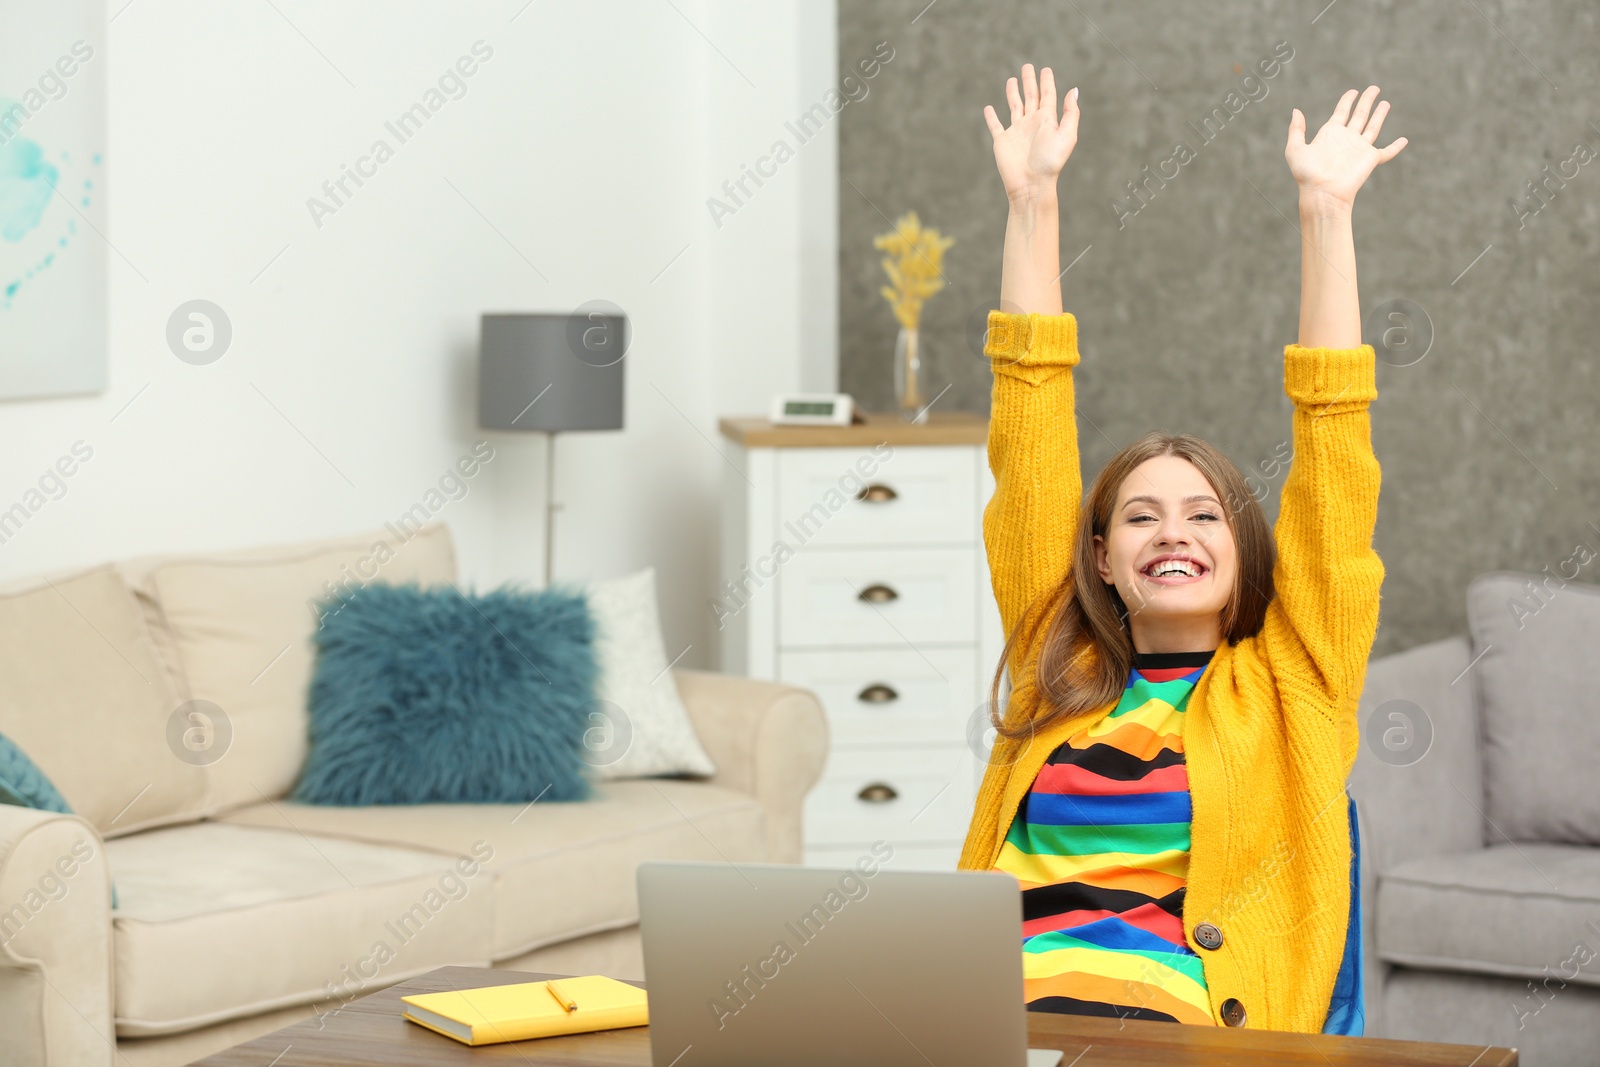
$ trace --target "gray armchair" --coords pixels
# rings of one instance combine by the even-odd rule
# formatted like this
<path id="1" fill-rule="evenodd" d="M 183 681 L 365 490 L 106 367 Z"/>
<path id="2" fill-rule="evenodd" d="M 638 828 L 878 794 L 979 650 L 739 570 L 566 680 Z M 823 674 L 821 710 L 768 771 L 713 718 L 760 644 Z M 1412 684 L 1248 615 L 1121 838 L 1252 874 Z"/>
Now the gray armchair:
<path id="1" fill-rule="evenodd" d="M 1588 669 L 1600 656 L 1600 588 L 1545 574 L 1495 573 L 1476 578 L 1467 591 L 1470 636 L 1453 637 L 1370 662 L 1360 708 L 1363 741 L 1349 788 L 1358 808 L 1361 834 L 1368 1035 L 1517 1047 L 1524 1067 L 1596 1067 L 1600 1062 L 1600 685 Z"/>

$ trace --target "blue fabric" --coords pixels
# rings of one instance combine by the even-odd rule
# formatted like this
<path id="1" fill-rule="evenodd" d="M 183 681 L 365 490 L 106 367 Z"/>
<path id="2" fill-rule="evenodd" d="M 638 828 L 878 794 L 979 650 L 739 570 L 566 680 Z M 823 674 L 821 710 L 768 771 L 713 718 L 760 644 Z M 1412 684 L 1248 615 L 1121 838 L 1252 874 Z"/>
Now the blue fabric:
<path id="1" fill-rule="evenodd" d="M 63 814 L 73 814 L 72 810 L 46 774 L 11 740 L 0 733 L 0 803 Z M 114 911 L 117 907 L 117 896 L 114 883 L 111 887 L 111 906 Z"/>
<path id="2" fill-rule="evenodd" d="M 590 796 L 582 739 L 593 703 L 596 668 L 592 618 L 583 595 L 557 590 L 530 592 L 502 588 L 482 595 L 461 593 L 452 585 L 428 588 L 372 583 L 342 602 L 323 602 L 309 699 L 310 751 L 292 799 L 310 804 L 351 806 L 431 803 L 518 803 L 581 800 Z"/>
<path id="3" fill-rule="evenodd" d="M 1365 1019 L 1364 998 L 1364 962 L 1360 892 L 1360 845 L 1356 806 L 1352 797 L 1348 799 L 1352 856 L 1350 875 L 1350 907 L 1344 951 L 1323 1032 L 1352 1036 L 1363 1036 Z"/>

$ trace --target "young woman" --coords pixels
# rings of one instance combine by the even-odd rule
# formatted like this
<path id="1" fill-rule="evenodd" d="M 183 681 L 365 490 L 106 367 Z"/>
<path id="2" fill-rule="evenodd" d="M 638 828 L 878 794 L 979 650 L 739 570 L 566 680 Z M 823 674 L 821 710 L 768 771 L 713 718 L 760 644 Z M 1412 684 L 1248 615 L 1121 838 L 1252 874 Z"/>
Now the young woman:
<path id="1" fill-rule="evenodd" d="M 987 351 L 994 373 L 989 453 L 997 488 L 983 519 L 988 558 L 1008 642 L 1002 664 L 1013 685 L 1003 717 L 995 688 L 997 737 L 963 850 L 962 868 L 1010 872 L 1023 885 L 1025 993 L 1031 1010 L 1318 1032 L 1361 1032 L 1360 917 L 1352 885 L 1358 855 L 1345 784 L 1358 748 L 1356 709 L 1378 620 L 1383 565 L 1371 547 L 1380 483 L 1367 408 L 1376 395 L 1374 349 L 1362 344 L 1351 219 L 1353 199 L 1375 167 L 1397 155 L 1407 140 L 1374 146 L 1389 103 L 1375 104 L 1379 87 L 1348 91 L 1309 144 L 1301 111 L 1293 110 L 1285 155 L 1299 189 L 1302 287 L 1298 342 L 1284 348 L 1285 389 L 1292 402 L 1292 459 L 1274 532 L 1237 467 L 1193 435 L 1151 432 L 1117 453 L 1082 497 L 1071 368 L 1079 362 L 1076 317 L 1061 310 L 1057 179 L 1076 142 L 1080 114 L 1074 88 L 1058 117 L 1053 72 L 1026 65 L 1007 85 L 1011 125 L 984 109 L 1009 206 L 999 311 L 990 313 Z M 1158 380 L 1181 391 L 1175 364 L 1203 374 L 1189 352 L 1166 352 Z"/>

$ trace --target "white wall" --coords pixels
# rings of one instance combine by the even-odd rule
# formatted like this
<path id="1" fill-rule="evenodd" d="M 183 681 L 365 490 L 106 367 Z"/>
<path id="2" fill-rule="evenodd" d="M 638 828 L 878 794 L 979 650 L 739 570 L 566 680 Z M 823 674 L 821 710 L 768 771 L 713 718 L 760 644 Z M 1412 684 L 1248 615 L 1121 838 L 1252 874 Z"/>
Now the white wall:
<path id="1" fill-rule="evenodd" d="M 650 563 L 658 569 L 669 656 L 692 644 L 684 665 L 707 665 L 720 470 L 716 416 L 760 412 L 774 389 L 832 388 L 836 377 L 834 124 L 717 228 L 705 205 L 725 177 L 737 177 L 835 77 L 833 3 L 663 0 L 354 3 L 109 0 L 104 60 L 109 66 L 110 388 L 102 395 L 0 404 L 0 508 L 16 500 L 80 437 L 95 455 L 0 551 L 0 580 L 154 551 L 219 549 L 356 532 L 381 525 L 417 503 L 473 444 L 476 325 L 480 310 L 565 310 L 602 297 L 631 315 L 625 432 L 563 436 L 558 446 L 557 581 L 613 576 Z M 453 528 L 466 577 L 481 589 L 511 578 L 541 584 L 544 440 L 497 434 L 497 458 L 439 516 Z M 234 324 L 232 349 L 207 367 L 179 362 L 164 342 L 168 315 L 194 297 L 220 304 Z M 384 128 L 481 39 L 494 53 L 406 144 Z M 396 153 L 318 228 L 305 203 L 381 137 Z"/>

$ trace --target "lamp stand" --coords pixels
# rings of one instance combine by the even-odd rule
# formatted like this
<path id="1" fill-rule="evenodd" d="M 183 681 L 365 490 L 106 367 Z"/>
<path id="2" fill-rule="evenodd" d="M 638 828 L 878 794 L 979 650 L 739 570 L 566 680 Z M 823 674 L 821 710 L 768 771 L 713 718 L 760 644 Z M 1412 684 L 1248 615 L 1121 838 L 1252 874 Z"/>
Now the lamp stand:
<path id="1" fill-rule="evenodd" d="M 561 505 L 557 503 L 555 493 L 555 457 L 554 452 L 556 436 L 555 431 L 547 431 L 547 495 L 544 575 L 546 589 L 553 585 L 553 559 L 555 516 Z"/>

